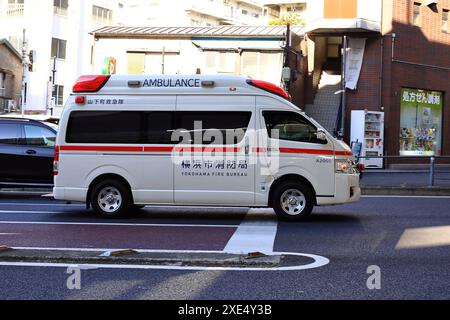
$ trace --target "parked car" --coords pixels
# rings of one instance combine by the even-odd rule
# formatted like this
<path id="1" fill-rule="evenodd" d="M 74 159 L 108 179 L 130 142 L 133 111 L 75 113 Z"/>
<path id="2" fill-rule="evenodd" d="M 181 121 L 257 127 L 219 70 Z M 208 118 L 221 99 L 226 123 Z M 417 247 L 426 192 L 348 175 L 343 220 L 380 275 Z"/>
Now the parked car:
<path id="1" fill-rule="evenodd" d="M 39 121 L 19 118 L 0 118 L 0 187 L 11 187 L 18 186 L 22 187 L 35 186 L 53 186 L 53 165 L 54 149 L 57 131 L 53 128 Z"/>

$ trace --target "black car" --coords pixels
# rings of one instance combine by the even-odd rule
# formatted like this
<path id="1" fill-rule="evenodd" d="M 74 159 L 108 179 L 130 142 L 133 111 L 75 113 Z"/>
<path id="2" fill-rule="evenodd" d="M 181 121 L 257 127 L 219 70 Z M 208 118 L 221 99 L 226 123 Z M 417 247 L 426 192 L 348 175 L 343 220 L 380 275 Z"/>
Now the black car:
<path id="1" fill-rule="evenodd" d="M 0 118 L 0 187 L 11 187 L 18 186 L 22 187 L 33 186 L 49 186 L 53 185 L 53 162 L 55 142 L 57 133 L 55 129 L 39 121 L 27 119 L 15 118 Z"/>

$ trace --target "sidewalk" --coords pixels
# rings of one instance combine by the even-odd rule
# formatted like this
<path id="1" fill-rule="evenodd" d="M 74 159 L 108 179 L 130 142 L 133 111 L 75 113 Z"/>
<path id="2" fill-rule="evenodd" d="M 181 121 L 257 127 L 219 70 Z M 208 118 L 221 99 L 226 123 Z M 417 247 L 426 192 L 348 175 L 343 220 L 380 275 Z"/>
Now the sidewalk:
<path id="1" fill-rule="evenodd" d="M 430 187 L 430 172 L 427 170 L 393 170 L 387 169 L 385 170 L 364 170 L 363 177 L 360 182 L 361 184 L 363 194 L 368 195 L 379 195 L 383 194 L 390 195 L 432 195 L 443 196 L 450 195 L 450 169 L 436 169 L 434 176 L 434 186 Z"/>

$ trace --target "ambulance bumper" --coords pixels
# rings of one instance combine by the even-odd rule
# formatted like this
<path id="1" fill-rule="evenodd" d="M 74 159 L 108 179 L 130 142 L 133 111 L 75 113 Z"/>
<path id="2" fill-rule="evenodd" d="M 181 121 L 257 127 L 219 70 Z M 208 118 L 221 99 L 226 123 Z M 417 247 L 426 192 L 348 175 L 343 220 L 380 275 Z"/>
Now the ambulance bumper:
<path id="1" fill-rule="evenodd" d="M 54 187 L 53 190 L 53 195 L 56 200 L 76 201 L 85 202 L 86 200 L 87 193 L 88 189 L 86 188 L 74 188 L 58 187 Z"/>
<path id="2" fill-rule="evenodd" d="M 317 205 L 327 205 L 342 204 L 356 202 L 360 199 L 361 194 L 361 190 L 359 184 L 359 174 L 336 174 L 335 179 L 335 195 L 331 197 L 317 197 Z"/>

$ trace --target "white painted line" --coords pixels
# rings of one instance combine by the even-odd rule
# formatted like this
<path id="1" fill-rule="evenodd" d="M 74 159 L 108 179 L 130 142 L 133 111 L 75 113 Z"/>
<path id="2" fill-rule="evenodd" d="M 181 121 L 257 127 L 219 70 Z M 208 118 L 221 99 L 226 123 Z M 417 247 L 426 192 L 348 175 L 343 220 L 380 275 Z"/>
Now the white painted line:
<path id="1" fill-rule="evenodd" d="M 44 211 L 26 210 L 0 210 L 0 213 L 16 213 L 20 214 L 33 213 L 47 214 L 56 213 L 69 213 L 66 211 L 67 212 L 61 211 Z"/>
<path id="2" fill-rule="evenodd" d="M 71 203 L 73 204 L 59 203 L 46 203 L 48 204 L 42 203 L 24 203 L 10 202 L 12 203 L 4 202 L 0 202 L 0 206 L 1 205 L 9 206 L 7 205 L 14 206 L 50 206 L 48 207 L 55 206 L 59 207 L 62 206 L 73 206 L 86 207 L 86 205 L 85 204 Z"/>
<path id="3" fill-rule="evenodd" d="M 259 251 L 258 252 L 269 254 L 273 252 L 274 241 L 277 231 L 277 221 L 273 212 L 266 212 L 262 214 L 267 215 L 267 219 L 261 218 L 261 212 L 256 220 L 248 213 L 228 242 L 223 251 L 229 253 L 239 253 L 239 254 Z M 249 212 L 253 210 L 261 211 L 257 209 L 250 209 Z"/>
<path id="4" fill-rule="evenodd" d="M 406 229 L 400 238 L 395 248 L 398 249 L 402 249 L 425 248 L 429 247 L 450 246 L 450 226 L 437 226 L 435 227 L 430 227 L 416 228 Z"/>
<path id="5" fill-rule="evenodd" d="M 272 255 L 290 255 L 306 257 L 313 259 L 313 262 L 306 265 L 282 267 L 269 267 L 265 268 L 251 267 L 211 267 L 189 266 L 175 266 L 153 265 L 133 265 L 127 264 L 123 265 L 119 264 L 86 264 L 52 263 L 15 262 L 0 262 L 0 266 L 32 267 L 65 267 L 63 268 L 77 266 L 84 270 L 89 269 L 145 269 L 176 270 L 212 271 L 294 271 L 311 269 L 321 267 L 327 265 L 330 261 L 326 258 L 322 256 L 310 254 L 285 252 L 273 252 Z M 193 253 L 198 253 L 203 251 L 189 251 Z M 221 251 L 214 251 L 217 253 L 221 253 Z"/>
<path id="6" fill-rule="evenodd" d="M 91 225 L 96 226 L 127 226 L 150 227 L 195 227 L 216 228 L 237 228 L 239 225 L 225 225 L 191 224 L 149 224 L 127 223 L 96 223 L 74 222 L 56 222 L 34 221 L 0 221 L 0 224 L 22 224 L 45 225 L 82 225 L 87 226 Z"/>
<path id="7" fill-rule="evenodd" d="M 450 196 L 430 196 L 412 195 L 363 195 L 360 197 L 365 198 L 433 198 L 450 199 Z"/>
<path id="8" fill-rule="evenodd" d="M 21 233 L 0 233 L 0 236 L 5 235 L 18 235 Z"/>

